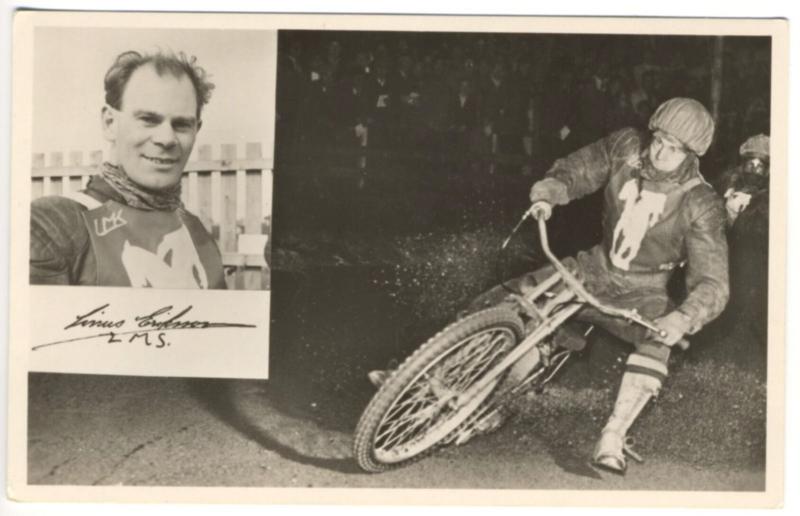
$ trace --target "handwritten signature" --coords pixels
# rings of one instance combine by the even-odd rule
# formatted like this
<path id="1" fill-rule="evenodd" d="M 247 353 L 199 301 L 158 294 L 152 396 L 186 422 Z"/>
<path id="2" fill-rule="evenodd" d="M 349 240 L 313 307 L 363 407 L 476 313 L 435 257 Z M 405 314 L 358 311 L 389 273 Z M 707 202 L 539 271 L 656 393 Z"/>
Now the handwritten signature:
<path id="1" fill-rule="evenodd" d="M 152 346 L 156 348 L 163 348 L 172 344 L 167 337 L 167 332 L 179 330 L 198 330 L 224 328 L 256 328 L 255 324 L 247 324 L 183 319 L 193 308 L 192 304 L 178 311 L 171 305 L 159 308 L 147 314 L 134 316 L 130 324 L 127 319 L 114 319 L 104 316 L 110 304 L 106 303 L 84 314 L 75 316 L 75 320 L 64 326 L 63 330 L 69 330 L 85 328 L 95 328 L 108 330 L 103 332 L 35 345 L 32 350 L 36 350 L 51 346 L 100 338 L 108 338 L 107 343 L 131 342 L 142 342 L 147 346 Z M 134 325 L 137 329 L 127 329 Z"/>

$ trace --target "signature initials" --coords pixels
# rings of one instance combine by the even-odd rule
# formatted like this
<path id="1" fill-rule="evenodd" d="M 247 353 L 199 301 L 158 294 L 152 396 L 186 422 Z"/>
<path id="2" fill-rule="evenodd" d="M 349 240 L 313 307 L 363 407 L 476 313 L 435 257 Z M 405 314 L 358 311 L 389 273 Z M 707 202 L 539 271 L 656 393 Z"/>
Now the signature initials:
<path id="1" fill-rule="evenodd" d="M 120 209 L 115 212 L 112 212 L 111 216 L 107 217 L 102 217 L 100 220 L 96 219 L 94 221 L 96 236 L 104 236 L 114 230 L 127 224 L 126 220 L 122 218 L 122 209 Z"/>

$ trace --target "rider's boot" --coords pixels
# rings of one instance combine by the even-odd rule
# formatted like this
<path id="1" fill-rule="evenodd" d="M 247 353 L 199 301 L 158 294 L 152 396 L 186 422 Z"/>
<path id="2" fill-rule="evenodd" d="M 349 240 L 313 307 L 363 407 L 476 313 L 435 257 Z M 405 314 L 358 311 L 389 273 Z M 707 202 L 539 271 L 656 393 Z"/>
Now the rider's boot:
<path id="1" fill-rule="evenodd" d="M 652 397 L 656 396 L 667 373 L 666 366 L 655 359 L 634 353 L 630 355 L 627 364 L 626 371 L 623 376 L 615 405 L 611 416 L 602 431 L 601 436 L 596 445 L 593 456 L 593 464 L 616 473 L 624 474 L 627 466 L 624 449 L 626 433 L 647 403 Z"/>

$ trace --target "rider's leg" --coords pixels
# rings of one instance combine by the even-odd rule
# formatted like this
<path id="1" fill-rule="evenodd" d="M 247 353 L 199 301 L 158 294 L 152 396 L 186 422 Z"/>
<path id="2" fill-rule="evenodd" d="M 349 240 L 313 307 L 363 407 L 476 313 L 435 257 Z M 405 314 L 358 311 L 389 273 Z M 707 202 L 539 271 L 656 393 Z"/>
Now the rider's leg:
<path id="1" fill-rule="evenodd" d="M 669 356 L 669 348 L 659 344 L 647 343 L 637 346 L 637 351 L 629 355 L 612 414 L 602 431 L 601 436 L 595 448 L 593 462 L 597 465 L 622 474 L 626 468 L 626 461 L 623 449 L 627 432 L 649 400 L 657 395 L 667 374 L 667 360 Z"/>
<path id="2" fill-rule="evenodd" d="M 508 280 L 482 293 L 472 300 L 466 308 L 459 313 L 459 318 L 484 309 L 503 305 L 504 304 L 514 305 L 514 300 L 513 295 L 523 295 L 533 289 L 538 283 L 538 277 L 537 272 L 525 274 L 519 277 Z"/>

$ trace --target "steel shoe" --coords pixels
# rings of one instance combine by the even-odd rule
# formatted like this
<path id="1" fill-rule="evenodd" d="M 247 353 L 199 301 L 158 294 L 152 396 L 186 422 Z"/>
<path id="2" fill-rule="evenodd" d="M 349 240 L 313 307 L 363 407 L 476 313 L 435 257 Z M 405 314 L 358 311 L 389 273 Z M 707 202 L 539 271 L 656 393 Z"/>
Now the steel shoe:
<path id="1" fill-rule="evenodd" d="M 624 474 L 627 468 L 627 464 L 624 452 L 624 436 L 613 430 L 604 430 L 595 447 L 592 461 L 593 465 L 618 474 Z"/>

